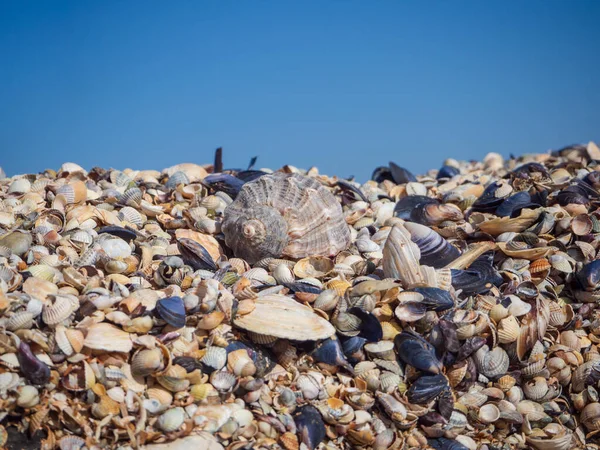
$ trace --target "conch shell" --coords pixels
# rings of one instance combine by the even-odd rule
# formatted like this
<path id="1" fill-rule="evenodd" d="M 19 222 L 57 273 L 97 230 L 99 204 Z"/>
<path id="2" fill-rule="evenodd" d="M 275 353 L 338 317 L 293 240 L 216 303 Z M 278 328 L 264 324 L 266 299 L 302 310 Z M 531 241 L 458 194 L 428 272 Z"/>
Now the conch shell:
<path id="1" fill-rule="evenodd" d="M 234 202 L 225 209 L 222 227 L 226 242 L 237 257 L 242 258 L 251 264 L 263 258 L 284 256 L 296 259 L 308 256 L 333 256 L 346 249 L 350 243 L 350 230 L 344 219 L 341 207 L 331 192 L 314 179 L 297 174 L 274 173 L 245 184 Z"/>

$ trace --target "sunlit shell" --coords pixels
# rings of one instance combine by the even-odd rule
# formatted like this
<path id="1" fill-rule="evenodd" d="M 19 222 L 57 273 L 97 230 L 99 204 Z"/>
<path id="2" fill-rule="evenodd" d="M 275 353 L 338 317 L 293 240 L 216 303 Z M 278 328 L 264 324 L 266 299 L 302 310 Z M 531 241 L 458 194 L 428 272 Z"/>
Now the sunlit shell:
<path id="1" fill-rule="evenodd" d="M 498 334 L 498 339 L 500 343 L 507 344 L 516 341 L 519 335 L 520 330 L 520 326 L 518 320 L 513 316 L 508 316 L 500 321 L 497 332 Z"/>
<path id="2" fill-rule="evenodd" d="M 219 370 L 224 367 L 227 362 L 227 351 L 223 348 L 218 347 L 214 346 L 209 346 L 201 360 L 203 363 L 216 370 Z"/>
<path id="3" fill-rule="evenodd" d="M 118 352 L 127 352 L 131 351 L 133 344 L 130 334 L 121 330 L 113 325 L 106 323 L 99 323 L 93 325 L 87 329 L 87 333 L 85 337 L 84 344 L 85 347 L 95 350 L 111 351 Z"/>
<path id="4" fill-rule="evenodd" d="M 331 259 L 324 257 L 309 257 L 299 260 L 295 265 L 293 270 L 295 275 L 300 278 L 322 278 L 334 268 L 334 264 Z"/>
<path id="5" fill-rule="evenodd" d="M 163 354 L 160 348 L 156 348 L 152 349 L 144 349 L 134 355 L 132 359 L 131 366 L 132 374 L 135 376 L 146 376 L 159 371 L 164 367 Z"/>
<path id="6" fill-rule="evenodd" d="M 311 309 L 286 296 L 278 295 L 267 295 L 256 299 L 256 308 L 251 313 L 235 318 L 234 323 L 237 327 L 260 334 L 264 334 L 276 337 L 301 341 L 308 340 L 320 340 L 331 336 L 335 333 L 335 329 L 330 323 L 313 313 Z"/>
<path id="7" fill-rule="evenodd" d="M 178 407 L 169 410 L 162 414 L 158 419 L 157 424 L 160 429 L 165 432 L 171 432 L 176 430 L 180 428 L 183 423 L 185 419 L 185 412 L 183 408 Z"/>
<path id="8" fill-rule="evenodd" d="M 492 404 L 487 404 L 479 408 L 478 417 L 480 421 L 487 424 L 496 422 L 500 416 L 500 412 L 496 406 Z"/>
<path id="9" fill-rule="evenodd" d="M 257 369 L 253 361 L 250 357 L 248 353 L 245 349 L 241 349 L 229 353 L 227 357 L 227 368 L 237 376 L 245 377 L 254 375 Z"/>
<path id="10" fill-rule="evenodd" d="M 10 331 L 15 331 L 21 329 L 30 329 L 33 325 L 33 314 L 27 311 L 23 311 L 12 314 L 9 318 L 6 324 L 6 329 Z"/>
<path id="11" fill-rule="evenodd" d="M 350 242 L 350 233 L 339 204 L 328 190 L 315 180 L 301 175 L 279 173 L 265 176 L 250 183 L 246 183 L 234 202 L 226 208 L 222 228 L 228 246 L 233 250 L 235 255 L 251 263 L 268 256 L 278 257 L 284 255 L 293 258 L 301 258 L 307 256 L 327 256 L 334 255 L 346 248 Z"/>
<path id="12" fill-rule="evenodd" d="M 508 369 L 509 365 L 509 357 L 505 350 L 500 347 L 496 347 L 490 350 L 486 344 L 475 353 L 474 358 L 479 372 L 490 378 L 495 378 L 504 375 Z"/>
<path id="13" fill-rule="evenodd" d="M 42 320 L 48 325 L 56 325 L 61 323 L 68 319 L 71 314 L 78 309 L 79 305 L 78 299 L 61 295 L 57 295 L 52 298 L 44 305 L 42 313 Z"/>

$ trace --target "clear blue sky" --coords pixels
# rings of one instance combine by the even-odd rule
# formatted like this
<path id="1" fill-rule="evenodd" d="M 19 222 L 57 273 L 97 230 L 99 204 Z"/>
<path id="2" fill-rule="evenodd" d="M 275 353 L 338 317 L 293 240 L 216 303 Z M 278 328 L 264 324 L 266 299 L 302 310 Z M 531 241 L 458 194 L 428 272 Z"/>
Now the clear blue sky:
<path id="1" fill-rule="evenodd" d="M 211 163 L 216 146 L 223 146 L 226 167 L 244 167 L 252 155 L 258 155 L 258 166 L 276 168 L 287 163 L 306 168 L 315 164 L 325 173 L 368 179 L 374 167 L 392 160 L 417 172 L 439 167 L 445 158 L 480 159 L 489 151 L 516 154 L 543 151 L 576 142 L 600 141 L 600 0 L 408 1 L 38 1 L 0 0 L 0 164 L 9 175 L 59 167 L 63 161 L 75 161 L 84 166 L 160 168 L 184 161 Z"/>

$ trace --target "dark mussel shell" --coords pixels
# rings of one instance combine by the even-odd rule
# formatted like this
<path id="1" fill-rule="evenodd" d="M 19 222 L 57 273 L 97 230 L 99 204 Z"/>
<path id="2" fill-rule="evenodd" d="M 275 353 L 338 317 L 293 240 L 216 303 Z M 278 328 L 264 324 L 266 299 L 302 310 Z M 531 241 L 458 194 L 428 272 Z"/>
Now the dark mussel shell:
<path id="1" fill-rule="evenodd" d="M 394 210 L 394 216 L 404 220 L 410 221 L 412 220 L 411 216 L 414 212 L 416 208 L 422 208 L 427 205 L 432 204 L 440 204 L 436 199 L 429 197 L 417 195 L 401 198 L 396 204 Z"/>
<path id="2" fill-rule="evenodd" d="M 368 200 L 361 190 L 355 186 L 351 183 L 344 180 L 338 180 L 337 185 L 339 187 L 346 193 L 347 193 L 351 200 L 361 200 L 368 203 Z"/>
<path id="3" fill-rule="evenodd" d="M 375 342 L 381 340 L 383 337 L 383 332 L 381 324 L 376 316 L 357 307 L 353 307 L 348 310 L 349 313 L 354 315 L 360 318 L 361 324 L 359 336 L 365 338 L 369 342 Z"/>
<path id="4" fill-rule="evenodd" d="M 267 175 L 267 172 L 265 172 L 258 170 L 243 170 L 245 171 L 240 171 L 236 173 L 235 177 L 241 180 L 245 183 L 253 181 L 265 175 Z"/>
<path id="5" fill-rule="evenodd" d="M 373 172 L 371 179 L 377 183 L 381 183 L 385 181 L 393 181 L 393 176 L 392 178 L 391 170 L 387 167 L 381 166 L 383 167 L 377 167 Z"/>
<path id="6" fill-rule="evenodd" d="M 573 185 L 566 188 L 560 191 L 556 197 L 557 201 L 560 206 L 565 206 L 571 204 L 579 204 L 589 206 L 590 202 L 586 192 L 578 186 Z"/>
<path id="7" fill-rule="evenodd" d="M 437 312 L 445 311 L 454 307 L 454 301 L 449 291 L 448 291 L 433 287 L 417 287 L 411 290 L 419 293 L 423 296 L 423 300 L 420 303 L 426 306 L 427 310 L 433 310 Z"/>
<path id="8" fill-rule="evenodd" d="M 442 370 L 443 366 L 436 356 L 434 347 L 422 337 L 413 333 L 403 331 L 394 338 L 394 342 L 398 356 L 403 362 L 412 366 L 422 371 L 435 374 L 439 374 Z"/>
<path id="9" fill-rule="evenodd" d="M 410 182 L 416 182 L 417 180 L 415 176 L 411 172 L 404 168 L 398 165 L 393 162 L 390 162 L 389 165 L 393 180 L 397 184 L 402 184 Z"/>
<path id="10" fill-rule="evenodd" d="M 436 179 L 451 178 L 459 174 L 460 174 L 460 170 L 457 168 L 452 166 L 444 165 L 438 172 Z"/>
<path id="11" fill-rule="evenodd" d="M 298 282 L 292 283 L 282 283 L 287 288 L 293 293 L 300 293 L 321 294 L 322 290 L 316 286 L 312 285 L 308 283 Z"/>
<path id="12" fill-rule="evenodd" d="M 343 349 L 338 339 L 334 337 L 321 341 L 310 354 L 313 359 L 318 362 L 337 367 L 343 367 L 351 373 L 355 372 L 347 360 L 344 354 Z"/>
<path id="13" fill-rule="evenodd" d="M 217 174 L 212 174 L 205 177 L 202 181 L 203 184 L 213 190 L 223 192 L 234 198 L 238 195 L 245 182 L 242 180 L 232 175 L 221 173 Z"/>
<path id="14" fill-rule="evenodd" d="M 188 374 L 189 373 L 197 369 L 204 371 L 205 365 L 200 362 L 200 361 L 193 357 L 185 356 L 178 356 L 173 359 L 173 365 L 178 365 L 184 368 Z"/>
<path id="15" fill-rule="evenodd" d="M 195 270 L 203 270 L 216 271 L 218 268 L 208 251 L 199 243 L 189 238 L 181 238 L 177 240 L 177 246 L 181 254 L 181 256 L 184 262 Z"/>
<path id="16" fill-rule="evenodd" d="M 434 411 L 431 411 L 419 417 L 419 424 L 424 426 L 429 427 L 437 425 L 446 425 L 449 421 L 439 413 Z"/>
<path id="17" fill-rule="evenodd" d="M 501 205 L 505 198 L 499 198 L 496 196 L 496 192 L 500 185 L 498 182 L 494 182 L 486 187 L 482 195 L 475 201 L 471 207 L 472 211 L 493 213 L 497 207 Z"/>
<path id="18" fill-rule="evenodd" d="M 511 218 L 516 218 L 520 216 L 524 208 L 525 209 L 530 209 L 534 210 L 542 206 L 538 203 L 529 203 L 518 207 L 514 209 L 510 215 Z"/>
<path id="19" fill-rule="evenodd" d="M 225 348 L 228 354 L 233 351 L 241 349 L 245 349 L 255 364 L 257 370 L 255 374 L 256 378 L 262 377 L 269 373 L 276 366 L 276 359 L 267 349 L 256 346 L 249 342 L 233 341 Z"/>
<path id="20" fill-rule="evenodd" d="M 428 444 L 436 450 L 470 450 L 466 446 L 455 440 L 442 437 L 435 439 L 429 439 Z"/>
<path id="21" fill-rule="evenodd" d="M 352 364 L 365 360 L 364 350 L 363 349 L 367 341 L 365 338 L 359 336 L 350 337 L 350 338 L 342 340 L 342 348 L 344 354 Z"/>
<path id="22" fill-rule="evenodd" d="M 550 176 L 546 168 L 542 164 L 534 162 L 530 162 L 522 165 L 518 167 L 511 172 L 511 175 L 516 178 L 528 178 L 531 174 L 536 173 L 540 173 L 543 177 L 547 178 Z"/>
<path id="23" fill-rule="evenodd" d="M 577 186 L 582 193 L 593 198 L 597 198 L 600 197 L 600 193 L 597 190 L 595 186 L 585 181 L 575 177 L 572 181 L 573 182 L 573 186 Z"/>
<path id="24" fill-rule="evenodd" d="M 441 394 L 438 399 L 438 410 L 443 417 L 449 419 L 451 416 L 454 409 L 454 398 L 451 389 L 445 389 Z"/>
<path id="25" fill-rule="evenodd" d="M 44 385 L 48 383 L 50 379 L 50 370 L 49 366 L 39 359 L 32 353 L 31 349 L 27 343 L 21 341 L 17 350 L 17 358 L 19 362 L 20 370 L 25 378 L 33 384 L 36 385 Z"/>
<path id="26" fill-rule="evenodd" d="M 436 268 L 442 268 L 460 256 L 461 252 L 435 231 L 426 226 L 416 223 L 406 222 L 405 226 L 411 235 L 411 240 L 419 247 L 421 255 L 420 260 L 421 264 L 430 266 Z"/>
<path id="27" fill-rule="evenodd" d="M 437 374 L 435 375 L 424 375 L 418 378 L 409 388 L 407 392 L 407 398 L 411 403 L 418 404 L 423 404 L 428 403 L 436 398 L 445 390 L 449 389 L 448 380 L 443 374 Z"/>
<path id="28" fill-rule="evenodd" d="M 223 151 L 222 147 L 218 147 L 215 151 L 215 154 L 213 168 L 213 173 L 219 173 L 223 171 L 223 161 L 222 157 L 223 155 Z"/>
<path id="29" fill-rule="evenodd" d="M 137 238 L 137 234 L 134 230 L 117 226 L 112 225 L 103 227 L 98 230 L 98 234 L 102 234 L 104 233 L 112 235 L 120 238 L 126 241 L 132 241 Z"/>
<path id="30" fill-rule="evenodd" d="M 531 200 L 533 204 L 537 204 L 541 206 L 546 206 L 547 204 L 548 192 L 547 190 L 541 190 L 531 194 Z"/>
<path id="31" fill-rule="evenodd" d="M 170 325 L 175 328 L 184 328 L 186 321 L 186 315 L 183 301 L 181 297 L 173 296 L 175 297 L 170 297 L 159 300 L 156 305 L 156 311 L 159 317 Z"/>
<path id="32" fill-rule="evenodd" d="M 483 347 L 486 343 L 486 338 L 479 336 L 467 338 L 459 350 L 456 359 L 457 363 L 467 358 L 476 352 L 479 348 Z"/>
<path id="33" fill-rule="evenodd" d="M 474 295 L 488 292 L 492 285 L 499 286 L 503 283 L 503 278 L 493 266 L 493 252 L 488 252 L 480 257 L 470 266 L 468 270 L 462 270 L 452 269 L 452 286 L 457 290 L 462 290 L 464 295 Z"/>
<path id="34" fill-rule="evenodd" d="M 512 215 L 514 211 L 518 209 L 523 209 L 527 205 L 531 205 L 531 198 L 530 194 L 526 191 L 522 191 L 516 193 L 512 195 L 506 199 L 497 207 L 495 211 L 495 215 L 502 217 L 507 217 Z"/>
<path id="35" fill-rule="evenodd" d="M 580 290 L 587 291 L 591 291 L 597 289 L 600 282 L 600 260 L 595 260 L 585 265 L 574 275 L 574 284 L 575 288 Z"/>
<path id="36" fill-rule="evenodd" d="M 460 344 L 459 340 L 457 336 L 457 328 L 456 324 L 450 321 L 442 319 L 437 323 L 440 329 L 444 339 L 444 345 L 445 349 L 449 351 L 454 353 L 459 352 L 460 348 Z"/>
<path id="37" fill-rule="evenodd" d="M 307 446 L 309 450 L 313 450 L 326 438 L 326 429 L 320 413 L 313 405 L 305 405 L 296 409 L 293 416 L 301 443 Z"/>
<path id="38" fill-rule="evenodd" d="M 596 189 L 600 186 L 600 171 L 594 171 L 589 173 L 584 177 L 583 181 L 589 185 Z"/>

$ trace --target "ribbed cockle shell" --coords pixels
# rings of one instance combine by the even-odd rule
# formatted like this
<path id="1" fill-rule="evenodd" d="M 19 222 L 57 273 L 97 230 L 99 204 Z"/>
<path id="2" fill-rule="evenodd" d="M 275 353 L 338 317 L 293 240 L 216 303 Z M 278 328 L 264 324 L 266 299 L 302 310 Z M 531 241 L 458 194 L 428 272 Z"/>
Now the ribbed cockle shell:
<path id="1" fill-rule="evenodd" d="M 274 173 L 245 184 L 234 202 L 226 208 L 222 228 L 227 245 L 233 250 L 236 256 L 253 263 L 263 258 L 286 256 L 294 259 L 309 256 L 332 256 L 347 248 L 350 243 L 350 232 L 343 215 L 341 207 L 333 195 L 322 185 L 314 179 L 297 174 Z"/>

